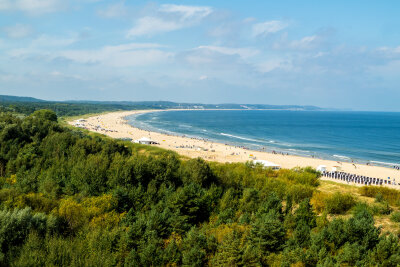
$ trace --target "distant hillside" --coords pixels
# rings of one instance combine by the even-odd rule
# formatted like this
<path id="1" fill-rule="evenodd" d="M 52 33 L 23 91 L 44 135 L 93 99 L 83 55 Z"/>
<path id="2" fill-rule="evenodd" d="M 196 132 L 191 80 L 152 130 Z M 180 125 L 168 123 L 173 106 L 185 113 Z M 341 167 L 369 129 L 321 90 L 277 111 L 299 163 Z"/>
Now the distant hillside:
<path id="1" fill-rule="evenodd" d="M 179 103 L 167 101 L 90 101 L 86 100 L 76 101 L 49 101 L 28 97 L 20 97 L 16 96 L 0 95 L 0 111 L 8 111 L 26 114 L 30 114 L 35 111 L 41 109 L 49 109 L 55 111 L 58 116 L 73 116 L 86 114 L 120 110 L 149 109 L 245 109 L 263 109 L 286 110 L 305 110 L 310 111 L 325 110 L 321 108 L 313 106 L 289 105 L 277 105 L 255 104 L 213 104 L 191 103 Z"/>
<path id="2" fill-rule="evenodd" d="M 178 109 L 242 109 L 262 109 L 291 110 L 325 110 L 319 107 L 313 106 L 291 105 L 280 105 L 258 104 L 236 104 L 232 103 L 216 104 L 190 103 L 180 103 L 168 101 L 91 101 L 83 100 L 81 101 L 64 101 L 70 103 L 93 104 L 111 105 L 132 106 L 141 106 L 154 108 L 165 109 L 175 108 Z"/>
<path id="3" fill-rule="evenodd" d="M 31 97 L 26 97 L 14 96 L 4 95 L 0 95 L 0 102 L 46 102 L 43 100 Z"/>

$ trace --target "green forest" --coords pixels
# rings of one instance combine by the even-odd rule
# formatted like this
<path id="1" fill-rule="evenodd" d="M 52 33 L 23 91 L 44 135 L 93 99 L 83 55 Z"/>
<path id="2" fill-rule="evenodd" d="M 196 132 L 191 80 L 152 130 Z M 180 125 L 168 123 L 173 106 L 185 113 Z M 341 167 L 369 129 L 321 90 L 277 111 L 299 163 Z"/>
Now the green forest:
<path id="1" fill-rule="evenodd" d="M 38 110 L 46 109 L 54 111 L 57 116 L 77 116 L 87 114 L 113 111 L 126 110 L 164 109 L 195 109 L 197 108 L 206 109 L 284 109 L 307 110 L 322 110 L 321 108 L 313 106 L 281 105 L 251 104 L 245 104 L 246 108 L 245 108 L 240 104 L 219 104 L 181 103 L 166 101 L 48 101 L 30 97 L 24 97 L 4 95 L 0 95 L 0 112 L 13 112 L 28 115 Z"/>
<path id="2" fill-rule="evenodd" d="M 320 174 L 311 168 L 273 170 L 249 163 L 217 163 L 185 158 L 171 151 L 112 139 L 59 124 L 56 113 L 50 110 L 38 110 L 28 115 L 5 112 L 0 114 L 0 266 L 395 266 L 400 264 L 400 247 L 397 229 L 390 233 L 376 226 L 375 220 L 380 216 L 390 216 L 397 225 L 400 220 L 398 192 L 374 187 L 360 189 L 363 199 L 348 193 L 331 193 L 321 191 Z"/>
<path id="3" fill-rule="evenodd" d="M 0 96 L 0 112 L 12 112 L 27 115 L 39 110 L 46 109 L 54 111 L 58 116 L 75 116 L 92 113 L 97 113 L 109 111 L 126 110 L 142 109 L 159 108 L 148 105 L 133 105 L 111 104 L 104 104 L 82 103 L 54 102 L 42 101 L 30 102 L 3 100 L 2 100 Z"/>

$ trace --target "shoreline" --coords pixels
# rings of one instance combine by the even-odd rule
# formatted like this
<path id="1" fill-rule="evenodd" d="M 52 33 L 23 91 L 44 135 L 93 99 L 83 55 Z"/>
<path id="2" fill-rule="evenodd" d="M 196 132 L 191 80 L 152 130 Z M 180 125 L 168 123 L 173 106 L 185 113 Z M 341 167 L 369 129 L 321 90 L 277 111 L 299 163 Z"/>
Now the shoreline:
<path id="1" fill-rule="evenodd" d="M 392 182 L 395 179 L 400 182 L 400 171 L 398 170 L 385 167 L 330 160 L 321 159 L 317 158 L 282 154 L 274 154 L 269 152 L 263 151 L 252 150 L 237 146 L 220 143 L 205 139 L 183 136 L 173 135 L 145 130 L 130 125 L 126 119 L 127 116 L 152 112 L 170 111 L 175 109 L 168 110 L 141 110 L 112 112 L 90 117 L 86 119 L 83 125 L 87 130 L 107 135 L 113 138 L 129 138 L 135 140 L 146 137 L 159 143 L 159 147 L 177 152 L 182 155 L 192 158 L 200 157 L 206 160 L 221 162 L 245 162 L 253 159 L 270 161 L 279 165 L 283 168 L 305 167 L 309 166 L 315 168 L 320 165 L 326 165 L 328 172 L 335 166 L 339 166 L 343 172 L 383 179 L 387 180 L 388 176 Z M 179 109 L 175 111 L 186 111 L 191 109 Z M 74 125 L 74 121 L 69 121 L 69 125 Z M 334 181 L 331 178 L 326 180 Z"/>
<path id="2" fill-rule="evenodd" d="M 187 134 L 183 133 L 173 132 L 163 129 L 158 129 L 153 127 L 139 126 L 133 127 L 142 130 L 147 131 L 173 136 L 191 138 L 199 140 L 205 140 L 210 141 L 215 143 L 224 144 L 230 146 L 242 148 L 249 151 L 260 152 L 264 152 L 272 154 L 278 154 L 295 156 L 307 158 L 313 158 L 337 162 L 343 162 L 360 165 L 366 165 L 382 167 L 390 169 L 394 166 L 398 166 L 400 164 L 365 159 L 361 158 L 353 158 L 349 156 L 335 155 L 331 156 L 330 158 L 328 154 L 325 155 L 321 153 L 305 153 L 312 151 L 306 151 L 296 150 L 304 153 L 297 153 L 289 149 L 274 147 L 271 145 L 263 145 L 262 148 L 255 148 L 256 146 L 261 147 L 261 145 L 251 145 L 245 146 L 239 142 L 226 141 L 226 140 L 211 139 L 206 137 L 202 137 L 191 134 Z M 140 115 L 146 113 L 160 112 L 171 111 L 220 111 L 221 109 L 169 109 L 167 110 L 153 110 L 149 112 L 138 113 L 134 115 Z M 130 121 L 125 118 L 132 115 L 128 115 L 123 118 L 128 125 L 130 125 Z M 224 110 L 243 111 L 247 111 L 242 109 L 223 109 Z M 221 133 L 221 135 L 229 136 L 237 138 L 237 137 L 232 135 L 228 134 Z M 271 109 L 251 109 L 254 110 L 273 110 Z M 252 140 L 246 138 L 238 137 L 240 139 L 247 140 Z"/>

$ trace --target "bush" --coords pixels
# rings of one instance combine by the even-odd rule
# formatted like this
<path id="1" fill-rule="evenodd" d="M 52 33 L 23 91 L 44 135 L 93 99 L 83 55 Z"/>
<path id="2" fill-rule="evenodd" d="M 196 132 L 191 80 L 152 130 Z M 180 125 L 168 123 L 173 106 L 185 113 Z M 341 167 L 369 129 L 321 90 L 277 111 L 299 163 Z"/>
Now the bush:
<path id="1" fill-rule="evenodd" d="M 381 192 L 377 192 L 379 193 L 375 196 L 375 202 L 380 203 L 385 201 L 384 197 Z"/>
<path id="2" fill-rule="evenodd" d="M 348 194 L 334 193 L 336 194 L 329 194 L 321 192 L 314 192 L 313 196 L 310 202 L 313 206 L 316 212 L 320 213 L 325 211 L 331 214 L 344 214 L 353 207 L 356 203 L 355 199 L 352 195 Z"/>
<path id="3" fill-rule="evenodd" d="M 61 201 L 60 206 L 57 212 L 57 215 L 66 221 L 70 230 L 73 232 L 78 230 L 80 228 L 88 221 L 88 217 L 86 211 L 82 205 L 74 201 L 74 200 L 70 198 L 68 199 L 64 199 Z"/>
<path id="4" fill-rule="evenodd" d="M 285 240 L 285 230 L 283 224 L 279 219 L 278 215 L 273 211 L 269 213 L 260 215 L 252 224 L 252 227 L 250 233 L 249 239 L 251 243 L 255 248 L 256 252 L 257 250 L 263 253 L 266 251 L 271 251 L 275 252 L 280 250 L 284 244 Z"/>
<path id="5" fill-rule="evenodd" d="M 23 209 L 4 210 L 0 210 L 0 266 L 8 266 L 7 261 L 9 260 L 7 257 L 7 253 L 20 247 L 25 241 L 31 231 L 35 230 L 40 236 L 44 237 L 47 233 L 51 234 L 57 232 L 59 229 L 59 225 L 56 218 L 53 216 L 48 216 L 42 213 L 33 214 L 31 209 L 27 207 Z"/>
<path id="6" fill-rule="evenodd" d="M 182 159 L 175 155 L 155 147 L 118 142 L 103 137 L 58 127 L 53 113 L 40 112 L 26 119 L 0 116 L 0 173 L 3 177 L 0 181 L 0 232 L 0 266 L 198 266 L 209 265 L 232 266 L 290 266 L 324 266 L 347 265 L 395 266 L 400 263 L 400 249 L 397 238 L 382 242 L 386 238 L 374 224 L 372 214 L 388 214 L 391 210 L 389 204 L 399 193 L 386 188 L 367 188 L 364 193 L 376 197 L 377 202 L 370 205 L 362 203 L 353 208 L 356 202 L 352 195 L 316 192 L 319 174 L 310 168 L 277 171 L 247 164 L 207 162 L 200 159 Z M 354 212 L 353 218 L 328 220 L 328 212 L 338 214 L 350 210 Z M 392 220 L 400 221 L 400 212 L 392 215 Z M 315 211 L 323 214 L 318 218 Z"/>
<path id="7" fill-rule="evenodd" d="M 400 195 L 400 191 L 393 189 L 385 187 L 371 186 L 364 186 L 359 189 L 360 194 L 363 196 L 375 198 L 378 200 L 382 199 L 386 200 L 389 204 L 393 205 L 400 206 L 400 201 L 399 203 Z"/>
<path id="8" fill-rule="evenodd" d="M 344 214 L 354 206 L 355 206 L 356 202 L 353 196 L 349 194 L 334 193 L 331 197 L 327 198 L 325 202 L 326 206 L 326 208 L 325 206 L 327 212 L 333 214 Z"/>
<path id="9" fill-rule="evenodd" d="M 400 212 L 398 211 L 393 213 L 392 214 L 390 219 L 392 220 L 390 221 L 396 222 L 400 222 Z"/>
<path id="10" fill-rule="evenodd" d="M 392 211 L 392 209 L 386 201 L 384 201 L 381 203 L 373 204 L 371 208 L 374 215 L 389 215 Z"/>
<path id="11" fill-rule="evenodd" d="M 314 188 L 308 185 L 296 184 L 290 187 L 287 194 L 290 195 L 295 203 L 299 203 L 305 199 L 310 198 L 312 197 L 314 190 Z"/>
<path id="12" fill-rule="evenodd" d="M 317 213 L 322 213 L 325 209 L 326 205 L 326 201 L 329 197 L 331 195 L 323 192 L 315 191 L 310 201 L 311 204 Z"/>
<path id="13" fill-rule="evenodd" d="M 197 159 L 191 159 L 184 163 L 182 167 L 182 174 L 184 183 L 188 184 L 192 183 L 196 183 L 202 186 L 208 186 L 216 182 L 216 178 L 207 162 L 200 158 L 195 158 Z"/>

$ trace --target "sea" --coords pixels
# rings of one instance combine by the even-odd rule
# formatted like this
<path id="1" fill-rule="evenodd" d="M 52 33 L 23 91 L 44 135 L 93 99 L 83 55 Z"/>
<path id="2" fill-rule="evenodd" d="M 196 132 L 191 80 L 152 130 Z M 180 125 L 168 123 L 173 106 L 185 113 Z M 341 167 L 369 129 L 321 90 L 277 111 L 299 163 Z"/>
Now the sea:
<path id="1" fill-rule="evenodd" d="M 183 111 L 160 111 L 133 115 L 126 118 L 128 122 L 136 127 L 147 130 L 175 135 L 205 139 L 231 145 L 244 147 L 255 150 L 272 152 L 334 160 L 377 165 L 391 167 L 400 165 L 400 113 L 392 112 L 363 112 L 319 111 L 261 110 L 187 110 Z"/>

